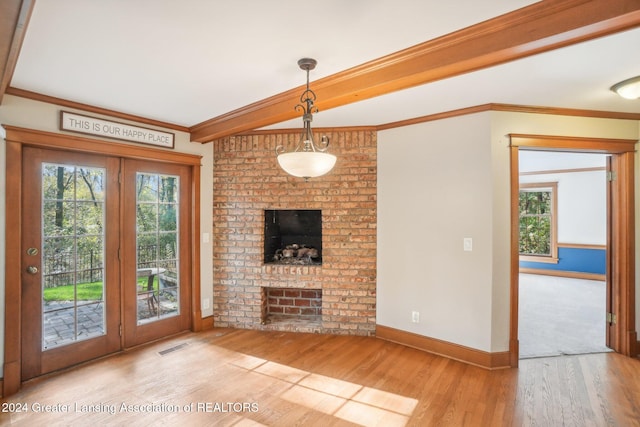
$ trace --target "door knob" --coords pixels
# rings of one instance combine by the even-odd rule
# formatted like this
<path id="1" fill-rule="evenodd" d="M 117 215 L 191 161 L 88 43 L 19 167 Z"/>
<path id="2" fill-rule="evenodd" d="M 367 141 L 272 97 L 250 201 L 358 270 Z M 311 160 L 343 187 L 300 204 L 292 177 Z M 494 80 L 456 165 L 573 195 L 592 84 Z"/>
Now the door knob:
<path id="1" fill-rule="evenodd" d="M 27 268 L 27 272 L 30 274 L 34 275 L 38 273 L 38 268 L 35 266 L 28 266 Z"/>

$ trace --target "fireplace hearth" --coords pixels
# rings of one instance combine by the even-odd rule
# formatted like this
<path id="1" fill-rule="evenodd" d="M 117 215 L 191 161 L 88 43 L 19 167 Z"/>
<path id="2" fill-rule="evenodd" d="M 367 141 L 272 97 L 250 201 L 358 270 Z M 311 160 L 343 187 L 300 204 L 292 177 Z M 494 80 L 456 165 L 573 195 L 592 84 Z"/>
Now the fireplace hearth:
<path id="1" fill-rule="evenodd" d="M 322 217 L 321 210 L 265 210 L 264 247 L 264 264 L 299 265 L 322 265 Z"/>

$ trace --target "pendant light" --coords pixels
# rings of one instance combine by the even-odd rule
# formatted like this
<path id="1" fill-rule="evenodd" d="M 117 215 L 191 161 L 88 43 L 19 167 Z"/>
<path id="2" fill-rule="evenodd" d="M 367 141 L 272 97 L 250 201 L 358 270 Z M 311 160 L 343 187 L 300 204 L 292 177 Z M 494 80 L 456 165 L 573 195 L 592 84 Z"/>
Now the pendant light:
<path id="1" fill-rule="evenodd" d="M 309 88 L 309 71 L 315 68 L 317 61 L 310 58 L 303 58 L 298 61 L 299 67 L 307 72 L 306 89 L 300 97 L 300 103 L 294 108 L 303 112 L 303 129 L 299 142 L 293 151 L 287 152 L 282 145 L 276 147 L 277 160 L 281 168 L 288 174 L 306 179 L 321 176 L 329 172 L 334 166 L 337 159 L 335 155 L 326 152 L 329 145 L 329 137 L 321 136 L 320 142 L 316 145 L 311 127 L 311 123 L 313 119 L 313 114 L 318 112 L 317 107 L 313 106 L 317 95 Z"/>

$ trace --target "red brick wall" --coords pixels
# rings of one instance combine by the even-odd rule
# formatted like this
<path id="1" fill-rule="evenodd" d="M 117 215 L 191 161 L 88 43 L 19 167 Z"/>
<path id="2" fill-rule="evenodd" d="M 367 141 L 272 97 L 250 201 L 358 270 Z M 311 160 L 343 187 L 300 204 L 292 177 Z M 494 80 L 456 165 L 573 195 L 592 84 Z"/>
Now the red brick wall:
<path id="1" fill-rule="evenodd" d="M 273 314 L 283 316 L 320 316 L 322 313 L 322 289 L 316 289 L 277 288 L 266 287 L 267 292 L 266 296 L 267 302 L 265 314 Z"/>
<path id="2" fill-rule="evenodd" d="M 328 174 L 308 181 L 289 176 L 280 169 L 276 160 L 275 147 L 280 144 L 296 144 L 299 133 L 261 134 L 229 137 L 214 141 L 213 248 L 214 276 L 214 320 L 216 326 L 257 329 L 280 329 L 277 323 L 263 324 L 262 313 L 266 304 L 264 288 L 322 289 L 322 326 L 314 332 L 344 334 L 371 335 L 375 333 L 376 287 L 376 210 L 377 184 L 376 133 L 372 130 L 341 130 L 326 132 L 315 131 L 317 136 L 325 134 L 331 138 L 330 152 L 338 156 L 336 167 Z M 263 263 L 264 209 L 322 209 L 323 233 L 323 264 L 319 266 L 283 266 Z M 307 331 L 302 323 L 296 330 Z"/>

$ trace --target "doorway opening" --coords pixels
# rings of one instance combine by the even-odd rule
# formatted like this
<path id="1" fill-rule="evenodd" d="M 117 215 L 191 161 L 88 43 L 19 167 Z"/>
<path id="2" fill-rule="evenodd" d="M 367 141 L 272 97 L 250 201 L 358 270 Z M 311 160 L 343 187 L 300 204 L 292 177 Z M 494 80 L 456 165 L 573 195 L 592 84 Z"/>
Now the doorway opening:
<path id="1" fill-rule="evenodd" d="M 608 288 L 606 280 L 607 221 L 607 155 L 596 153 L 575 153 L 522 150 L 519 157 L 519 209 L 520 213 L 519 234 L 519 325 L 520 359 L 529 358 L 610 351 L 606 334 L 607 292 Z"/>
<path id="2" fill-rule="evenodd" d="M 605 257 L 607 290 L 605 325 L 607 345 L 614 351 L 627 356 L 635 357 L 637 337 L 635 321 L 635 253 L 634 170 L 634 156 L 636 140 L 590 138 L 534 135 L 510 134 L 511 180 L 511 230 L 510 329 L 509 355 L 511 367 L 517 367 L 520 356 L 519 315 L 520 285 L 520 183 L 519 156 L 526 151 L 548 151 L 570 153 L 596 153 L 608 155 L 607 172 L 607 216 L 608 220 Z M 556 262 L 557 254 L 549 254 L 550 264 Z M 579 332 L 574 330 L 574 335 Z"/>

